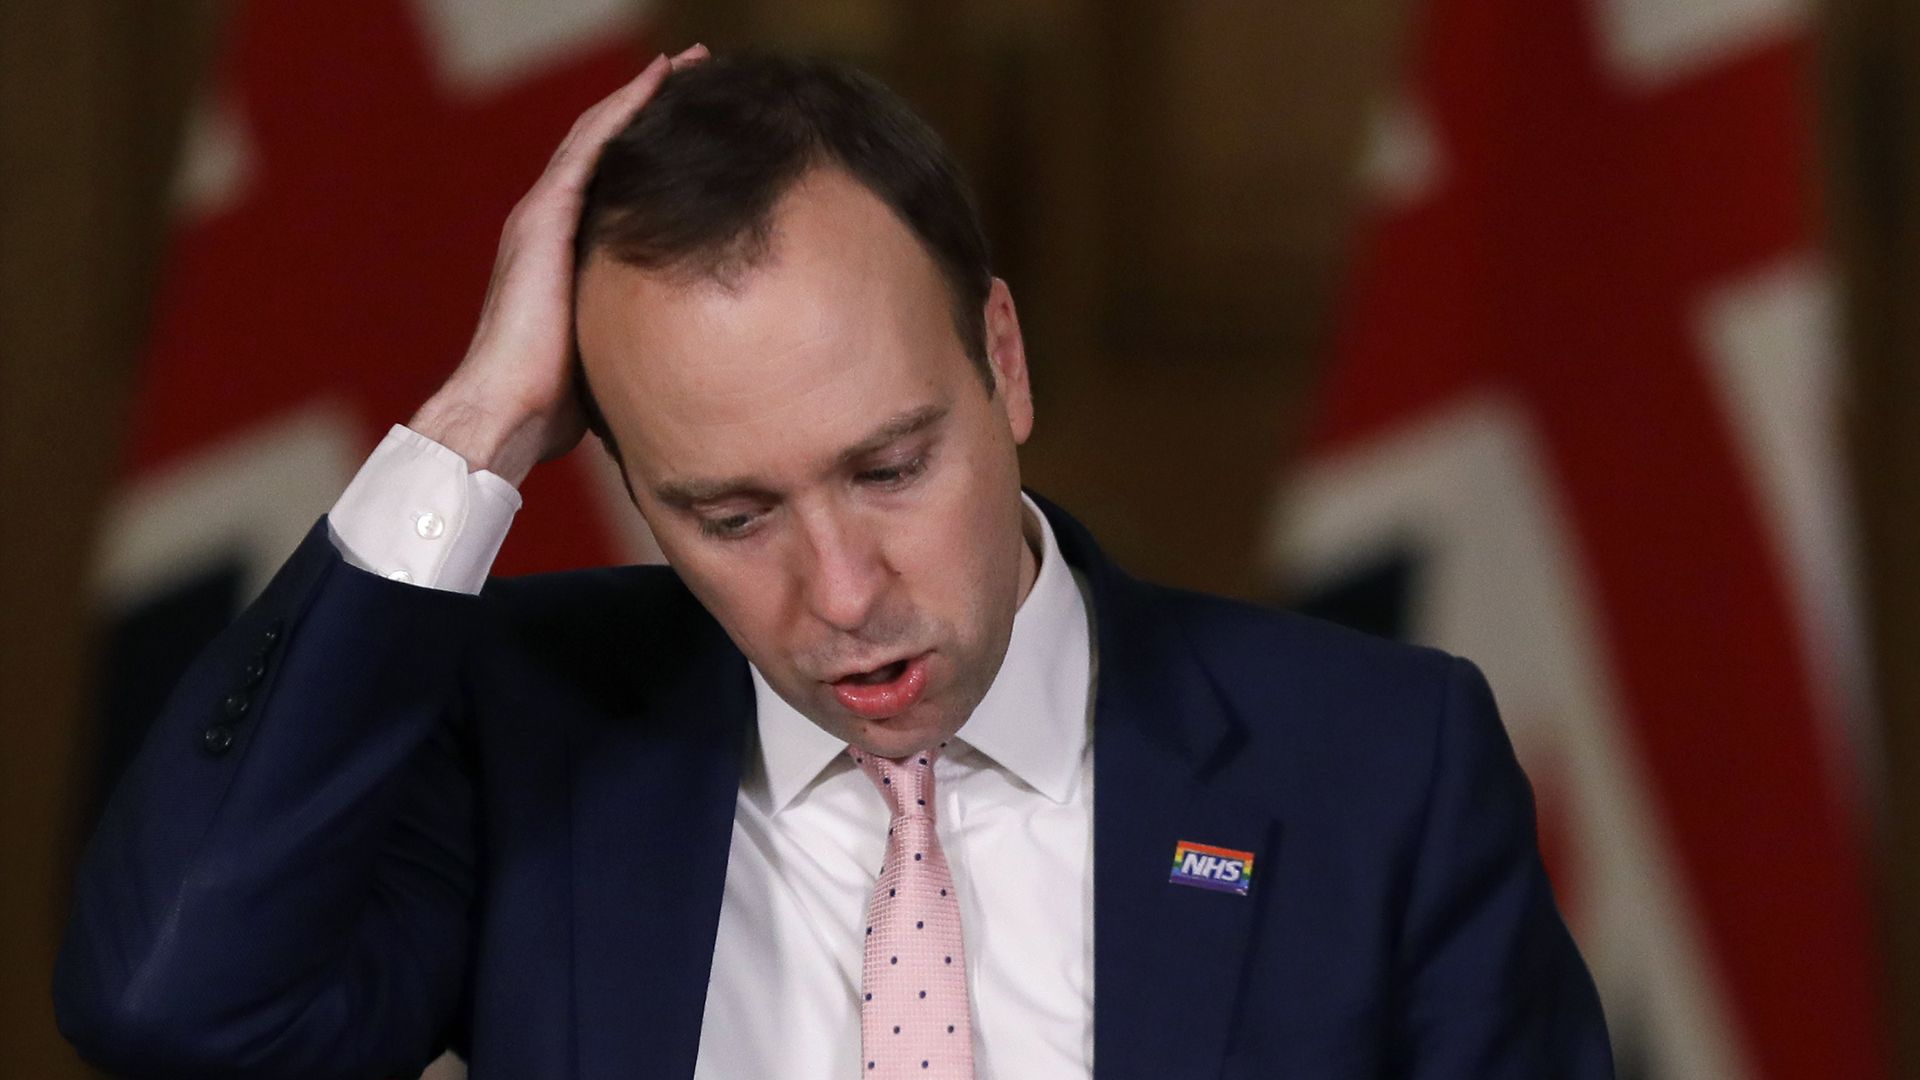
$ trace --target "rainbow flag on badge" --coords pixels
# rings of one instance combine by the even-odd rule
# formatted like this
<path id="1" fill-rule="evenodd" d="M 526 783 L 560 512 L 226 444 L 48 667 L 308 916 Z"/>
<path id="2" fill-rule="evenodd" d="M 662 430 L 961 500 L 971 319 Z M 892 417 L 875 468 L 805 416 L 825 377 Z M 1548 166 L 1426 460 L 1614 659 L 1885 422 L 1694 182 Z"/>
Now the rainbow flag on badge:
<path id="1" fill-rule="evenodd" d="M 1253 873 L 1254 853 L 1181 840 L 1177 843 L 1174 854 L 1170 882 L 1218 891 L 1245 895 L 1249 890 Z"/>

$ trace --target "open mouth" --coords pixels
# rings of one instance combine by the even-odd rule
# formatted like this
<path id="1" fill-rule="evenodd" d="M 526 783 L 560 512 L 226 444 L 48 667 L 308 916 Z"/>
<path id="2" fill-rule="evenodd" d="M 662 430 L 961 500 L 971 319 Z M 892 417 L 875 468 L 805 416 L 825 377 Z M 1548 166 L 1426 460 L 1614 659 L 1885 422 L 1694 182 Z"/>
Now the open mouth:
<path id="1" fill-rule="evenodd" d="M 845 677 L 837 682 L 863 686 L 870 686 L 890 683 L 898 679 L 905 671 L 908 663 L 908 659 L 902 659 L 870 671 L 853 674 Z"/>
<path id="2" fill-rule="evenodd" d="M 844 708 L 866 719 L 881 720 L 904 711 L 918 701 L 926 687 L 928 654 L 924 653 L 891 662 L 871 670 L 847 675 L 830 683 L 836 697 Z"/>

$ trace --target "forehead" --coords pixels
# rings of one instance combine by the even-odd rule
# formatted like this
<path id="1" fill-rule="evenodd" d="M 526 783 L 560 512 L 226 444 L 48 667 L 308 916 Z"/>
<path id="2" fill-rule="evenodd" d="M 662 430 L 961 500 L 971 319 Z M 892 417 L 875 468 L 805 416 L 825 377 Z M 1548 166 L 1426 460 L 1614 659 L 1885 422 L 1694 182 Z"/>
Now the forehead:
<path id="1" fill-rule="evenodd" d="M 865 437 L 886 418 L 946 399 L 958 377 L 974 377 L 953 325 L 947 289 L 936 265 L 907 227 L 876 196 L 838 170 L 816 170 L 787 193 L 775 210 L 768 250 L 761 262 L 725 284 L 642 270 L 597 255 L 582 273 L 577 314 L 581 354 L 598 401 L 620 440 L 628 468 L 650 483 L 664 476 L 748 472 L 828 456 Z"/>

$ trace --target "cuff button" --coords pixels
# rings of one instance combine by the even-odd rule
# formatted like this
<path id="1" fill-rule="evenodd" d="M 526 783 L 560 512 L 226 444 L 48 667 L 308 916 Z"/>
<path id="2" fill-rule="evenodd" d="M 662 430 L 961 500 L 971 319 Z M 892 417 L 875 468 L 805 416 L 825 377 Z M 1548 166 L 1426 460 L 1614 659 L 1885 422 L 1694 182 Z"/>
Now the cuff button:
<path id="1" fill-rule="evenodd" d="M 207 753 L 217 756 L 225 753 L 231 746 L 234 740 L 234 731 L 229 725 L 219 724 L 206 728 L 202 735 L 202 746 Z"/>
<path id="2" fill-rule="evenodd" d="M 414 520 L 414 524 L 417 535 L 424 539 L 431 540 L 437 539 L 444 533 L 445 523 L 443 518 L 431 511 L 425 511 L 417 515 Z"/>

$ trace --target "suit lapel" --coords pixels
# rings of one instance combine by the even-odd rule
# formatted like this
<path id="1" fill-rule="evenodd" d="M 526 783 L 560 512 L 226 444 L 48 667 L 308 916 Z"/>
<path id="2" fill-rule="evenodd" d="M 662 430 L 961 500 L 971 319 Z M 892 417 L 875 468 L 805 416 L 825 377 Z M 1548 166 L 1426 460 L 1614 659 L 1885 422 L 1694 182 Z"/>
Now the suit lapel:
<path id="1" fill-rule="evenodd" d="M 703 613 L 691 617 L 699 632 L 647 643 L 630 653 L 645 664 L 650 678 L 630 705 L 596 715 L 578 727 L 570 746 L 573 783 L 574 983 L 577 1070 L 581 1078 L 636 1076 L 689 1077 L 693 1074 L 723 890 L 741 768 L 742 740 L 752 717 L 752 689 L 744 660 Z"/>
<path id="2" fill-rule="evenodd" d="M 1256 872 L 1275 865 L 1280 831 L 1271 816 L 1242 806 L 1191 774 L 1176 775 L 1193 764 L 1174 758 L 1142 731 L 1153 718 L 1133 713 L 1135 702 L 1098 705 L 1095 726 L 1095 1066 L 1098 1079 L 1215 1075 L 1240 1021 L 1238 1005 L 1257 920 L 1277 883 L 1257 873 L 1247 896 L 1169 882 L 1175 848 L 1181 840 L 1254 853 Z M 1111 694 L 1104 678 L 1100 693 Z"/>
<path id="3" fill-rule="evenodd" d="M 1098 1079 L 1213 1075 L 1220 1068 L 1239 1017 L 1238 1001 L 1259 915 L 1276 883 L 1259 872 L 1277 864 L 1279 828 L 1271 815 L 1227 796 L 1243 731 L 1218 693 L 1179 626 L 1153 593 L 1109 564 L 1079 524 L 1042 500 L 1067 560 L 1087 573 L 1095 614 L 1098 667 L 1094 717 L 1095 1071 Z M 1174 850 L 1181 840 L 1255 853 L 1254 883 L 1246 896 L 1169 882 Z"/>

